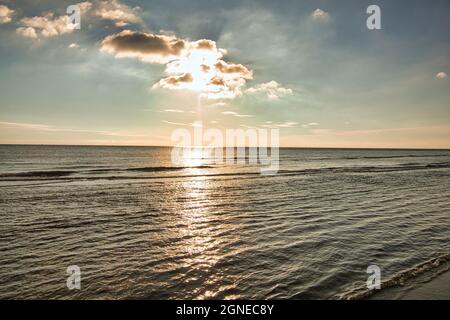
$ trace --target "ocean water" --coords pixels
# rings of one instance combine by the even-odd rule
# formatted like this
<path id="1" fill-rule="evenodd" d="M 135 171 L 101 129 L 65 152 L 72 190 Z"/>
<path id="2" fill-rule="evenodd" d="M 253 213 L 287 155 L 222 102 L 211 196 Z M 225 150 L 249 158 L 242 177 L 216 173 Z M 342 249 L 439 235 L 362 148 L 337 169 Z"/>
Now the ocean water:
<path id="1" fill-rule="evenodd" d="M 280 149 L 280 169 L 278 174 L 267 176 L 259 174 L 258 165 L 212 164 L 201 157 L 189 159 L 181 166 L 174 166 L 170 159 L 170 148 L 146 147 L 15 146 L 0 146 L 0 298 L 49 299 L 233 299 L 329 299 L 366 297 L 367 266 L 376 265 L 380 267 L 383 288 L 396 285 L 425 271 L 438 274 L 449 265 L 450 238 L 450 151 L 427 150 L 301 149 Z M 77 264 L 81 270 L 81 290 L 68 290 L 66 267 Z"/>

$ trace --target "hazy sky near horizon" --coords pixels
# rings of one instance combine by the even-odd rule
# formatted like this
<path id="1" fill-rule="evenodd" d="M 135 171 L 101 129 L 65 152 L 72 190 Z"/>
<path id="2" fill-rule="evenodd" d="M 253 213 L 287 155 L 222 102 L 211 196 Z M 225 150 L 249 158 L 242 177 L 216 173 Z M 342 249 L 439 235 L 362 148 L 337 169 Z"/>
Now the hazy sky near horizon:
<path id="1" fill-rule="evenodd" d="M 281 146 L 318 147 L 450 148 L 450 2 L 446 0 L 426 1 L 346 1 L 314 0 L 292 1 L 176 0 L 147 1 L 115 0 L 82 2 L 81 30 L 67 28 L 66 8 L 77 1 L 0 1 L 0 143 L 156 145 L 170 145 L 171 131 L 181 127 L 192 129 L 192 123 L 201 120 L 205 128 L 279 128 Z M 380 5 L 382 30 L 367 30 L 367 7 L 372 4 Z"/>

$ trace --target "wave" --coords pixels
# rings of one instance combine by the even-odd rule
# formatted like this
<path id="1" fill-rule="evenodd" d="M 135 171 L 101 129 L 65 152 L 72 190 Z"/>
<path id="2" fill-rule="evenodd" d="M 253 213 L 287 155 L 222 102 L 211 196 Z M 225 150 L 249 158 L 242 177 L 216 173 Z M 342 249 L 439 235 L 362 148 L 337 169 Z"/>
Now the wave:
<path id="1" fill-rule="evenodd" d="M 122 168 L 114 168 L 96 169 L 88 170 L 87 172 L 91 173 L 95 173 L 118 172 L 162 172 L 177 171 L 187 169 L 207 169 L 214 168 L 211 166 L 201 165 L 199 166 L 181 166 L 169 167 L 165 166 L 153 167 L 137 167 L 121 169 Z"/>
<path id="2" fill-rule="evenodd" d="M 324 160 L 352 160 L 369 159 L 367 160 L 374 159 L 386 159 L 407 158 L 417 158 L 438 157 L 450 157 L 450 154 L 428 154 L 424 155 L 403 155 L 381 156 L 350 156 L 338 157 L 336 158 L 332 157 L 316 158 L 313 160 L 319 160 L 323 161 Z"/>
<path id="3" fill-rule="evenodd" d="M 60 170 L 54 170 L 52 171 L 31 171 L 27 172 L 11 173 L 1 174 L 0 176 L 1 178 L 16 177 L 24 177 L 22 178 L 31 177 L 56 177 L 67 176 L 75 172 L 74 171 Z"/>
<path id="4" fill-rule="evenodd" d="M 207 177 L 238 176 L 260 176 L 260 171 L 241 171 L 216 173 L 212 172 L 206 172 L 199 174 L 171 175 L 133 176 L 122 175 L 100 176 L 91 176 L 88 174 L 113 172 L 117 173 L 124 172 L 163 172 L 180 171 L 186 169 L 210 169 L 217 168 L 217 166 L 211 166 L 201 165 L 203 166 L 181 167 L 147 167 L 119 169 L 95 169 L 87 171 L 36 171 L 6 174 L 0 175 L 3 181 L 17 181 L 17 178 L 27 178 L 26 181 L 37 180 L 43 180 L 48 178 L 74 180 L 93 180 L 104 179 L 108 180 L 131 179 L 146 179 L 169 178 L 184 178 Z M 301 175 L 312 175 L 328 173 L 331 174 L 352 174 L 367 173 L 365 174 L 378 173 L 384 173 L 402 171 L 424 170 L 435 169 L 443 169 L 450 168 L 450 162 L 442 163 L 416 164 L 409 164 L 390 166 L 366 166 L 344 167 L 337 167 L 317 168 L 293 170 L 279 170 L 276 175 L 270 175 L 265 177 Z M 79 173 L 86 173 L 89 175 L 77 176 L 72 176 Z"/>
<path id="5" fill-rule="evenodd" d="M 349 300 L 358 300 L 367 298 L 373 295 L 378 293 L 383 290 L 404 285 L 404 283 L 426 273 L 435 271 L 439 270 L 443 267 L 447 266 L 450 261 L 450 252 L 445 254 L 444 254 L 426 261 L 411 268 L 403 271 L 393 276 L 386 281 L 381 281 L 381 289 L 377 290 L 370 290 L 365 286 L 354 288 L 344 293 L 337 296 L 338 299 Z M 435 275 L 438 275 L 442 272 L 436 272 Z"/>
<path id="6" fill-rule="evenodd" d="M 149 167 L 127 168 L 123 169 L 119 168 L 91 169 L 92 170 L 59 170 L 37 171 L 31 171 L 14 173 L 10 173 L 0 174 L 0 178 L 24 178 L 31 177 L 29 178 L 38 177 L 60 177 L 67 176 L 75 174 L 84 173 L 94 173 L 121 172 L 162 172 L 177 171 L 186 169 L 190 168 L 195 169 L 206 169 L 213 168 L 210 166 L 194 166 L 190 167 Z"/>
<path id="7" fill-rule="evenodd" d="M 399 171 L 420 170 L 450 168 L 450 162 L 440 162 L 436 163 L 421 164 L 415 163 L 408 163 L 399 165 L 381 166 L 364 166 L 342 167 L 332 167 L 315 169 L 293 170 L 282 170 L 278 173 L 284 173 L 288 174 L 297 173 L 320 173 L 324 172 L 345 173 L 367 173 L 388 172 Z"/>

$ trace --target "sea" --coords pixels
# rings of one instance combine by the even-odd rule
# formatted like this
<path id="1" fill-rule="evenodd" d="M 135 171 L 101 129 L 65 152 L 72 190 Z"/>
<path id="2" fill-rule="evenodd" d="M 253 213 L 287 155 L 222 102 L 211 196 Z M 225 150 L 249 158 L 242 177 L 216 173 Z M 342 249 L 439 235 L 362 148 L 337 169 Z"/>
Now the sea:
<path id="1" fill-rule="evenodd" d="M 337 149 L 280 148 L 278 172 L 268 175 L 261 174 L 258 163 L 217 163 L 202 155 L 189 158 L 182 164 L 172 164 L 170 147 L 0 145 L 0 299 L 356 299 L 367 298 L 393 287 L 400 287 L 426 273 L 430 279 L 450 269 L 450 150 Z M 372 270 L 379 270 L 381 289 L 367 287 Z M 73 265 L 78 269 L 79 289 L 71 287 Z"/>

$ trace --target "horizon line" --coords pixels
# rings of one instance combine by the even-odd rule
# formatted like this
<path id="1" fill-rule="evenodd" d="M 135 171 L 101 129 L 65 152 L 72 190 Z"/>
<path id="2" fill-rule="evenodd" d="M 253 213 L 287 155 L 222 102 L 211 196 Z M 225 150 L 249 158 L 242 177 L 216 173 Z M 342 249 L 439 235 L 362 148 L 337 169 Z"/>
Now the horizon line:
<path id="1" fill-rule="evenodd" d="M 35 143 L 0 143 L 0 146 L 56 146 L 79 147 L 131 147 L 148 148 L 152 147 L 167 148 L 172 148 L 175 146 L 161 145 L 112 145 L 90 144 L 55 144 L 41 143 L 43 144 Z M 437 148 L 397 147 L 313 147 L 287 146 L 281 147 L 280 145 L 279 149 L 353 149 L 380 150 L 429 150 L 446 151 L 450 151 L 450 148 Z M 235 148 L 250 148 L 247 146 L 241 147 L 233 146 Z M 202 148 L 202 146 L 191 146 L 189 147 Z M 221 148 L 232 148 L 225 146 Z M 208 146 L 204 146 L 205 148 Z"/>

